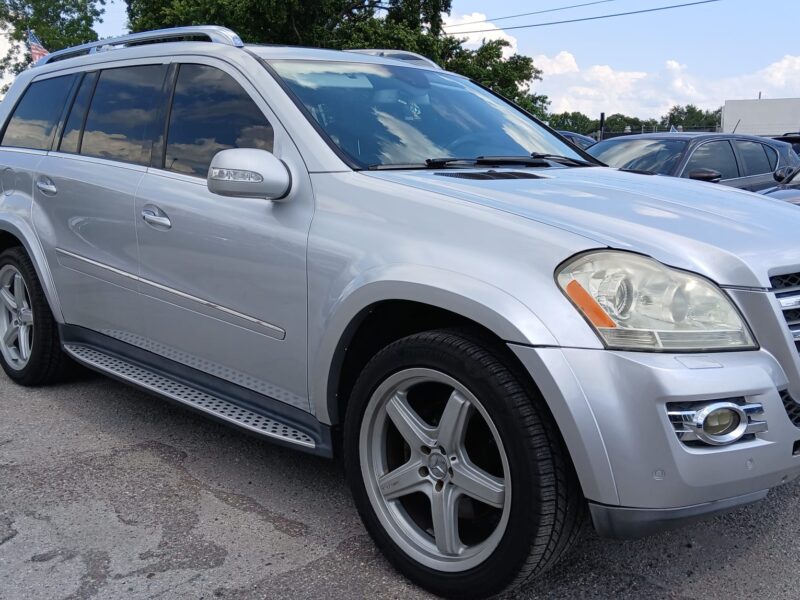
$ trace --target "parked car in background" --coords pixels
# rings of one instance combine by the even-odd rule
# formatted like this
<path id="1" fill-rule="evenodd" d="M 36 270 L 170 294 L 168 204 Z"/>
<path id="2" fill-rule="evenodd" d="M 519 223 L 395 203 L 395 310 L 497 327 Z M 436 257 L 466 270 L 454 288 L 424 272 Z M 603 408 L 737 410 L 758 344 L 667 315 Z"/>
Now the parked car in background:
<path id="1" fill-rule="evenodd" d="M 600 141 L 585 151 L 607 165 L 629 171 L 636 171 L 713 182 L 751 191 L 758 191 L 774 186 L 773 172 L 782 166 L 800 166 L 800 159 L 788 143 L 770 139 L 744 135 L 708 133 L 654 133 L 619 137 Z"/>
<path id="2" fill-rule="evenodd" d="M 774 136 L 773 139 L 791 144 L 793 149 L 796 154 L 800 155 L 800 132 L 796 132 L 792 133 L 786 133 L 780 136 Z"/>
<path id="3" fill-rule="evenodd" d="M 777 199 L 784 200 L 793 204 L 800 205 L 800 168 L 786 167 L 782 169 L 778 169 L 775 173 L 776 186 L 763 190 L 761 193 Z"/>
<path id="4" fill-rule="evenodd" d="M 595 139 L 589 136 L 567 131 L 558 131 L 559 134 L 566 138 L 566 139 L 580 148 L 585 149 L 597 143 Z"/>

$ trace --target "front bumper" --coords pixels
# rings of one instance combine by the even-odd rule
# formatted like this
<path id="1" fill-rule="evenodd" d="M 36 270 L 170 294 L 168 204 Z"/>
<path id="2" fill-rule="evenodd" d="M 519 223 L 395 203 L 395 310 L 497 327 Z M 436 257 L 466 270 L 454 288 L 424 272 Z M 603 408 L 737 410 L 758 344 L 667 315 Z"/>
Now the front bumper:
<path id="1" fill-rule="evenodd" d="M 793 454 L 800 432 L 788 418 L 778 391 L 788 386 L 786 375 L 774 357 L 765 350 L 700 355 L 629 352 L 566 348 L 535 348 L 511 345 L 541 390 L 562 433 L 592 511 L 595 526 L 601 534 L 629 537 L 643 534 L 686 519 L 725 510 L 761 499 L 770 489 L 800 475 L 800 455 Z M 667 416 L 667 403 L 740 398 L 762 404 L 768 429 L 751 440 L 720 447 L 692 447 L 680 442 Z"/>

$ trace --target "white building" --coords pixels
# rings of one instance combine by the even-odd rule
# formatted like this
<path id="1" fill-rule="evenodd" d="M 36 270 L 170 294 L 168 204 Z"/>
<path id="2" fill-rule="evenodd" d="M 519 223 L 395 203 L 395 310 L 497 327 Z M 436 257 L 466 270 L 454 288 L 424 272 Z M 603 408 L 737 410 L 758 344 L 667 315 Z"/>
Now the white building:
<path id="1" fill-rule="evenodd" d="M 722 110 L 722 130 L 728 134 L 732 132 L 768 136 L 800 131 L 800 98 L 788 98 L 784 99 L 727 100 Z"/>

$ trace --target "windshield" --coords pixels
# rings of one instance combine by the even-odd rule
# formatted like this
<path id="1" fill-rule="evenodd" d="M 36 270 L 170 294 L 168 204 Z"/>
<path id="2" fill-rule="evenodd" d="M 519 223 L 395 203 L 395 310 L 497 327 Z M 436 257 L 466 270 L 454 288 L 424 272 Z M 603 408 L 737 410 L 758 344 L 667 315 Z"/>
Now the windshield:
<path id="1" fill-rule="evenodd" d="M 489 92 L 463 78 L 443 72 L 393 65 L 320 61 L 275 60 L 270 63 L 329 138 L 361 168 L 386 166 L 423 165 L 428 158 L 472 158 L 480 156 L 529 156 L 533 153 L 554 154 L 582 160 L 580 155 L 522 112 Z"/>
<path id="2" fill-rule="evenodd" d="M 679 161 L 687 145 L 686 140 L 654 139 L 631 139 L 617 138 L 599 142 L 585 151 L 607 165 L 618 168 L 646 171 L 666 175 L 671 174 Z"/>

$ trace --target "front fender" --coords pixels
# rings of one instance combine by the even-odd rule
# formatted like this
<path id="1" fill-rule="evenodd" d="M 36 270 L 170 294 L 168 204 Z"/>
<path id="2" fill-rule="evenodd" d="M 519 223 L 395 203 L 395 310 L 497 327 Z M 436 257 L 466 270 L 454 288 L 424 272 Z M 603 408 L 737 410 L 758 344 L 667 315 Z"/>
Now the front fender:
<path id="1" fill-rule="evenodd" d="M 332 424 L 331 401 L 335 401 L 329 391 L 329 384 L 333 374 L 336 351 L 349 326 L 365 309 L 379 302 L 392 300 L 411 301 L 429 305 L 458 314 L 483 326 L 505 341 L 518 344 L 551 346 L 557 344 L 555 337 L 539 318 L 521 301 L 497 287 L 466 275 L 437 268 L 415 265 L 387 265 L 366 271 L 348 285 L 316 322 L 313 318 L 309 320 L 309 340 L 319 340 L 318 344 L 311 343 L 309 361 L 310 401 L 318 419 L 327 424 Z"/>

